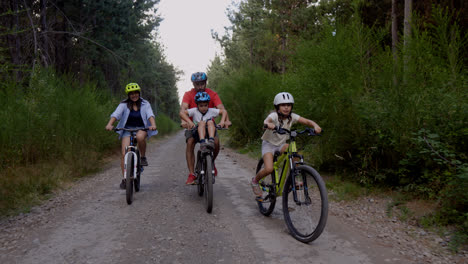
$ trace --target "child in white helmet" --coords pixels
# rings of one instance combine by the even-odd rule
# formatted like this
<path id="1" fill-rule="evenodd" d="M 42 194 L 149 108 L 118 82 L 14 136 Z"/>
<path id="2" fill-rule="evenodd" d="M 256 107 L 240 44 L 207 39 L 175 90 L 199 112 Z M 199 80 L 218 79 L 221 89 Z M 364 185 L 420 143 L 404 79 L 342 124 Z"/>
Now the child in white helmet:
<path id="1" fill-rule="evenodd" d="M 313 121 L 302 117 L 292 112 L 294 101 L 293 96 L 287 92 L 281 92 L 275 96 L 274 100 L 275 112 L 270 113 L 264 121 L 264 126 L 267 128 L 262 137 L 262 156 L 264 163 L 264 168 L 259 171 L 254 178 L 252 178 L 251 183 L 252 189 L 256 197 L 262 197 L 262 192 L 258 183 L 261 179 L 273 172 L 273 159 L 275 151 L 279 151 L 281 153 L 285 152 L 288 147 L 287 141 L 288 135 L 284 134 L 272 133 L 276 126 L 289 130 L 294 123 L 298 123 L 315 128 L 316 133 L 320 133 L 321 129 L 319 125 Z"/>

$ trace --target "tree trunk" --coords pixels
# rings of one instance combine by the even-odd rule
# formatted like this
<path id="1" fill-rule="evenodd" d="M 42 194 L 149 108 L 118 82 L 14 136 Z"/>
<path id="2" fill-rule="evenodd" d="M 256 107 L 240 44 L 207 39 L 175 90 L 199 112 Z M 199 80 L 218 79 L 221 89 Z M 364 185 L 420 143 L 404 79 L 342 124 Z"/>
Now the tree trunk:
<path id="1" fill-rule="evenodd" d="M 394 63 L 394 66 L 393 83 L 396 87 L 397 83 L 396 71 L 398 63 L 397 47 L 398 41 L 398 31 L 397 14 L 396 10 L 397 6 L 397 0 L 392 0 L 392 10 L 391 12 L 392 26 L 391 30 L 392 34 L 392 51 Z"/>
<path id="2" fill-rule="evenodd" d="M 411 32 L 411 27 L 412 7 L 412 0 L 405 0 L 404 17 L 404 73 L 406 77 L 407 67 L 407 65 L 409 60 L 408 49 Z"/>
<path id="3" fill-rule="evenodd" d="M 42 39 L 41 44 L 42 48 L 41 49 L 41 55 L 43 63 L 47 68 L 50 60 L 50 56 L 48 54 L 49 47 L 49 43 L 47 34 L 42 34 L 41 39 Z M 47 1 L 49 0 L 40 0 L 40 10 L 41 32 L 47 32 L 48 30 L 46 16 L 47 18 Z"/>

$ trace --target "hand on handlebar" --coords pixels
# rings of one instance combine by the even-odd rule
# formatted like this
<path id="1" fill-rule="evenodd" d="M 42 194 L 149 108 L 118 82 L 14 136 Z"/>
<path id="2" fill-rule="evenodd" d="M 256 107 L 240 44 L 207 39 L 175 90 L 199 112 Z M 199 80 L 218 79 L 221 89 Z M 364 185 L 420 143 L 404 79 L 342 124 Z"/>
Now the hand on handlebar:
<path id="1" fill-rule="evenodd" d="M 322 131 L 321 127 L 317 125 L 315 127 L 314 125 L 314 130 L 316 134 L 320 134 Z"/>
<path id="2" fill-rule="evenodd" d="M 149 128 L 147 129 L 154 131 L 157 129 L 156 126 L 149 126 Z"/>
<path id="3" fill-rule="evenodd" d="M 276 126 L 274 124 L 270 123 L 264 123 L 264 127 L 265 129 L 276 130 Z"/>
<path id="4" fill-rule="evenodd" d="M 109 131 L 112 131 L 114 127 L 112 126 L 114 125 L 106 125 L 105 129 Z"/>

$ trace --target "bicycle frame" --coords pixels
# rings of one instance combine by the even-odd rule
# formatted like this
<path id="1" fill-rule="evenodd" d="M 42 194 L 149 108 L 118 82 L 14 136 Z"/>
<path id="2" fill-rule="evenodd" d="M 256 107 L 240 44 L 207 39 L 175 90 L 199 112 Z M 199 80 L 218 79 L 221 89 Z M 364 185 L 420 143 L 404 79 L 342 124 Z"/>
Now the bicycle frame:
<path id="1" fill-rule="evenodd" d="M 128 155 L 133 155 L 136 162 L 134 162 L 133 167 L 134 170 L 133 171 L 134 173 L 133 178 L 136 178 L 137 176 L 137 175 L 138 156 L 136 152 L 137 150 L 135 146 L 129 146 L 127 147 L 126 148 L 126 153 L 124 157 L 124 177 L 126 180 L 127 168 L 128 164 L 127 163 L 127 159 Z"/>
<path id="2" fill-rule="evenodd" d="M 132 155 L 134 156 L 133 173 L 133 178 L 136 179 L 138 173 L 143 171 L 143 167 L 141 165 L 139 171 L 138 167 L 140 162 L 139 161 L 139 157 L 138 153 L 139 151 L 136 145 L 136 132 L 132 131 L 130 134 L 130 145 L 126 147 L 126 153 L 124 157 L 124 178 L 126 179 L 128 165 L 127 163 L 127 159 L 128 155 Z"/>
<path id="3" fill-rule="evenodd" d="M 283 191 L 284 185 L 290 171 L 294 176 L 295 174 L 296 164 L 303 164 L 303 157 L 297 154 L 297 149 L 295 139 L 291 140 L 287 149 L 283 154 L 277 156 L 277 160 L 273 164 L 275 176 L 275 185 L 277 186 L 276 191 L 276 196 L 281 196 Z M 292 160 L 295 156 L 301 158 L 301 162 L 295 162 Z M 278 170 L 282 166 L 281 176 Z"/>

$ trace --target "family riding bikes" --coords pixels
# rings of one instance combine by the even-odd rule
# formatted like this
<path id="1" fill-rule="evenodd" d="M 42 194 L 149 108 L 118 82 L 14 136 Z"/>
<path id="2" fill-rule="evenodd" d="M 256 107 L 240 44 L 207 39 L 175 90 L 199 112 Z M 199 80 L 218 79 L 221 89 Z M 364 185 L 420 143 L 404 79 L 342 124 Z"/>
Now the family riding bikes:
<path id="1" fill-rule="evenodd" d="M 267 216 L 271 214 L 274 209 L 277 197 L 282 196 L 283 200 L 282 208 L 285 221 L 292 236 L 298 240 L 306 243 L 315 240 L 323 231 L 326 223 L 328 212 L 328 200 L 324 181 L 315 169 L 305 164 L 302 156 L 297 153 L 296 138 L 300 135 L 320 135 L 321 129 L 317 123 L 293 113 L 294 99 L 290 93 L 283 92 L 276 95 L 273 102 L 275 110 L 266 117 L 263 124 L 265 131 L 262 137 L 262 156 L 257 166 L 256 174 L 250 182 L 258 206 L 261 213 Z M 189 174 L 185 184 L 190 185 L 198 185 L 198 192 L 200 196 L 204 194 L 207 212 L 212 212 L 213 186 L 217 172 L 215 161 L 220 149 L 218 129 L 227 128 L 231 125 L 228 114 L 217 93 L 206 87 L 207 77 L 204 72 L 196 72 L 190 77 L 194 88 L 184 94 L 179 114 L 181 119 L 181 126 L 185 128 L 186 152 L 186 160 Z M 126 86 L 127 99 L 121 102 L 112 115 L 106 127 L 107 130 L 113 130 L 112 125 L 116 120 L 120 120 L 117 129 L 122 141 L 122 150 L 121 165 L 123 178 L 121 184 L 121 188 L 128 187 L 127 181 L 132 177 L 132 173 L 126 173 L 126 168 L 132 166 L 126 163 L 126 154 L 135 149 L 131 141 L 135 141 L 138 145 L 140 161 L 136 160 L 132 163 L 137 169 L 147 165 L 145 139 L 157 134 L 156 126 L 153 112 L 148 102 L 140 97 L 141 89 L 137 84 L 131 83 Z M 291 130 L 292 124 L 299 123 L 308 127 L 304 131 Z M 197 143 L 200 144 L 196 166 L 194 150 Z M 213 119 L 220 115 L 220 121 L 217 125 Z M 130 130 L 140 129 L 137 133 Z M 134 187 L 138 184 L 139 189 L 139 177 Z"/>

